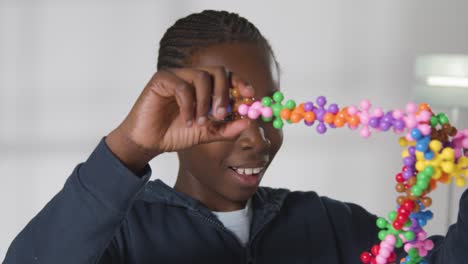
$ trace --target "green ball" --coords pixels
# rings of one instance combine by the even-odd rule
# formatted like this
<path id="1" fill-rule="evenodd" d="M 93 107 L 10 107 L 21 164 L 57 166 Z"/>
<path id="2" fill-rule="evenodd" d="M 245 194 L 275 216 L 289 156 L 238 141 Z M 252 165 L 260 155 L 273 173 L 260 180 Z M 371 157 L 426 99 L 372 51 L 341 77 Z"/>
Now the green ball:
<path id="1" fill-rule="evenodd" d="M 434 167 L 432 166 L 426 166 L 423 171 L 424 173 L 425 174 L 429 176 L 432 176 L 434 173 Z"/>
<path id="2" fill-rule="evenodd" d="M 381 228 L 382 229 L 386 227 L 387 225 L 387 221 L 383 218 L 379 217 L 376 222 L 377 227 Z"/>
<path id="3" fill-rule="evenodd" d="M 384 240 L 387 235 L 388 232 L 383 230 L 381 230 L 380 232 L 379 230 L 378 236 L 379 240 Z"/>
<path id="4" fill-rule="evenodd" d="M 428 181 L 420 180 L 422 181 L 418 181 L 416 185 L 416 186 L 422 190 L 426 190 L 427 189 L 429 184 L 428 185 Z"/>
<path id="5" fill-rule="evenodd" d="M 290 110 L 293 110 L 296 106 L 296 104 L 294 100 L 288 100 L 285 105 L 286 108 Z"/>
<path id="6" fill-rule="evenodd" d="M 403 242 L 397 235 L 396 238 L 397 238 L 396 240 L 395 247 L 397 248 L 401 248 L 403 246 Z"/>
<path id="7" fill-rule="evenodd" d="M 283 106 L 281 104 L 277 103 L 278 104 L 274 104 L 271 106 L 273 113 L 273 115 L 278 118 L 280 117 L 280 114 L 283 108 Z"/>
<path id="8" fill-rule="evenodd" d="M 416 186 L 413 186 L 411 190 L 414 195 L 415 196 L 419 197 L 419 195 L 420 197 L 423 191 L 418 185 L 414 185 Z"/>
<path id="9" fill-rule="evenodd" d="M 408 232 L 404 232 L 403 236 L 404 236 L 406 240 L 411 241 L 415 238 L 415 236 L 414 232 L 410 231 L 406 231 Z"/>
<path id="10" fill-rule="evenodd" d="M 412 258 L 420 257 L 419 256 L 417 248 L 412 248 L 408 251 L 408 255 Z"/>
<path id="11" fill-rule="evenodd" d="M 284 97 L 283 93 L 282 93 L 279 91 L 278 91 L 274 93 L 273 96 L 273 100 L 278 103 L 281 103 L 283 101 Z"/>
<path id="12" fill-rule="evenodd" d="M 274 117 L 266 117 L 262 116 L 262 120 L 265 122 L 271 122 L 273 118 Z"/>
<path id="13" fill-rule="evenodd" d="M 262 105 L 267 107 L 271 106 L 272 102 L 272 99 L 269 97 L 263 97 L 261 103 L 262 101 Z"/>
<path id="14" fill-rule="evenodd" d="M 430 124 L 432 127 L 436 127 L 437 126 L 439 122 L 437 117 L 436 116 L 432 116 L 430 119 Z"/>
<path id="15" fill-rule="evenodd" d="M 392 221 L 394 221 L 396 219 L 397 213 L 394 209 L 393 211 L 392 211 L 388 214 L 388 218 Z"/>
<path id="16" fill-rule="evenodd" d="M 280 118 L 276 118 L 273 122 L 273 127 L 277 129 L 281 129 L 282 128 L 284 124 L 282 120 Z"/>
<path id="17" fill-rule="evenodd" d="M 444 114 L 442 113 L 440 114 L 439 115 L 439 121 L 441 125 L 447 124 L 449 121 L 448 117 Z"/>

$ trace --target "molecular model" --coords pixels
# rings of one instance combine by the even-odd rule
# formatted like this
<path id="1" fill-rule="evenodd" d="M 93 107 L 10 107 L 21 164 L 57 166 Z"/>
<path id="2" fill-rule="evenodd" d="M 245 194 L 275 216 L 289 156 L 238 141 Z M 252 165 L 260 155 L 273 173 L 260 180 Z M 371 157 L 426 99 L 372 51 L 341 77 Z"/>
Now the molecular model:
<path id="1" fill-rule="evenodd" d="M 358 131 L 362 137 L 367 138 L 373 133 L 390 131 L 402 135 L 399 139 L 399 143 L 403 150 L 401 155 L 403 165 L 401 170 L 395 176 L 396 184 L 395 189 L 400 195 L 396 198 L 397 206 L 396 210 L 389 212 L 388 219 L 382 217 L 378 218 L 376 224 L 380 230 L 378 237 L 381 242 L 373 246 L 370 251 L 361 253 L 361 262 L 375 264 L 396 263 L 395 248 L 403 248 L 408 255 L 399 262 L 407 264 L 427 263 L 424 258 L 434 246 L 423 229 L 429 220 L 433 218 L 433 213 L 426 208 L 431 207 L 432 201 L 428 194 L 436 189 L 438 183 L 448 184 L 453 180 L 457 186 L 463 187 L 468 177 L 468 129 L 458 131 L 452 126 L 444 113 L 435 114 L 427 104 L 407 103 L 405 110 L 398 109 L 385 112 L 381 107 L 373 107 L 368 100 L 361 101 L 359 106 L 350 106 L 339 108 L 337 104 L 328 104 L 324 96 L 318 96 L 314 102 L 310 101 L 299 104 L 292 100 L 284 102 L 284 95 L 278 91 L 274 93 L 272 97 L 265 97 L 260 100 L 252 98 L 242 98 L 237 88 L 232 88 L 231 93 L 232 112 L 231 119 L 248 118 L 254 120 L 260 118 L 266 122 L 272 122 L 273 127 L 281 129 L 285 122 L 294 124 L 303 121 L 306 126 L 316 126 L 316 131 L 320 134 L 326 133 L 328 129 L 346 127 Z"/>

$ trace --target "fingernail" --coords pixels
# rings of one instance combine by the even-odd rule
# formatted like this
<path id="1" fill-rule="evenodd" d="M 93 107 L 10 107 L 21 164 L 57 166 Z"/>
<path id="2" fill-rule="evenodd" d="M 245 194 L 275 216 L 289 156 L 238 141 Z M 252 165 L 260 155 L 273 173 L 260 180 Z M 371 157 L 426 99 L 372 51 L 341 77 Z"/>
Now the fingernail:
<path id="1" fill-rule="evenodd" d="M 253 92 L 254 90 L 252 85 L 251 84 L 247 84 L 244 86 Z"/>
<path id="2" fill-rule="evenodd" d="M 192 127 L 193 123 L 193 122 L 194 121 L 190 120 L 186 122 L 186 126 L 189 128 Z"/>
<path id="3" fill-rule="evenodd" d="M 226 109 L 224 107 L 220 107 L 216 110 L 218 111 L 216 112 L 218 116 L 224 116 L 226 113 Z"/>
<path id="4" fill-rule="evenodd" d="M 200 117 L 199 117 L 197 121 L 198 125 L 203 125 L 206 121 L 206 117 L 204 116 Z"/>

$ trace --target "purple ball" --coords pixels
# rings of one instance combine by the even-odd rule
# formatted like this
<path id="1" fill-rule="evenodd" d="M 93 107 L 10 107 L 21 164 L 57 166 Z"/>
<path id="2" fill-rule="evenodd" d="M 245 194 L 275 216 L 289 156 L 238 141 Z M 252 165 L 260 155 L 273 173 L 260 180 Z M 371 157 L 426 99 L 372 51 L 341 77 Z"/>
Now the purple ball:
<path id="1" fill-rule="evenodd" d="M 405 180 L 407 180 L 411 177 L 412 177 L 414 173 L 412 170 L 408 170 L 403 172 L 402 171 L 402 175 Z"/>
<path id="2" fill-rule="evenodd" d="M 384 122 L 389 123 L 391 124 L 394 119 L 391 115 L 386 114 L 386 115 L 383 116 L 381 121 Z"/>
<path id="3" fill-rule="evenodd" d="M 329 112 L 333 114 L 337 114 L 339 112 L 339 108 L 337 104 L 331 104 L 328 109 L 328 113 Z"/>
<path id="4" fill-rule="evenodd" d="M 326 126 L 322 123 L 320 123 L 316 128 L 316 129 L 319 134 L 323 134 L 325 133 L 327 129 Z"/>
<path id="5" fill-rule="evenodd" d="M 321 107 L 323 107 L 326 103 L 327 102 L 325 97 L 323 96 L 319 96 L 316 100 L 317 104 Z"/>
<path id="6" fill-rule="evenodd" d="M 391 127 L 391 123 L 387 122 L 383 122 L 383 120 L 379 125 L 380 130 L 384 131 L 388 131 Z"/>
<path id="7" fill-rule="evenodd" d="M 408 149 L 408 151 L 411 156 L 415 156 L 416 150 L 415 146 L 410 146 Z"/>
<path id="8" fill-rule="evenodd" d="M 379 127 L 379 118 L 377 117 L 372 117 L 369 121 L 369 123 L 368 123 L 370 127 L 375 128 Z"/>
<path id="9" fill-rule="evenodd" d="M 415 161 L 414 157 L 410 156 L 406 157 L 403 160 L 403 164 L 408 167 L 412 166 L 413 164 L 414 166 Z"/>
<path id="10" fill-rule="evenodd" d="M 309 122 L 305 120 L 304 119 L 304 124 L 308 126 L 311 126 L 315 123 L 313 122 Z"/>
<path id="11" fill-rule="evenodd" d="M 326 113 L 326 111 L 324 109 L 320 108 L 316 109 L 315 108 L 316 119 L 320 121 L 323 121 L 323 117 Z"/>
<path id="12" fill-rule="evenodd" d="M 312 102 L 306 102 L 304 105 L 304 111 L 305 111 L 309 112 L 314 110 L 314 106 Z"/>
<path id="13" fill-rule="evenodd" d="M 394 128 L 398 130 L 403 130 L 405 127 L 405 122 L 402 120 L 394 120 L 393 123 Z"/>

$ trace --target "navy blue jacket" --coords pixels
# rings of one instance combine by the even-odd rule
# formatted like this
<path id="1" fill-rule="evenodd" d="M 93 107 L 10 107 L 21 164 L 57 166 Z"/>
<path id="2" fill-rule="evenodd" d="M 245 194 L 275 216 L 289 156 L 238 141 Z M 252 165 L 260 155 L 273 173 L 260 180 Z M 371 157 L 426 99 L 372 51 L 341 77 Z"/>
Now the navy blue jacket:
<path id="1" fill-rule="evenodd" d="M 376 217 L 357 205 L 339 202 L 325 197 L 320 197 L 314 192 L 291 192 L 285 189 L 259 188 L 252 200 L 254 210 L 250 240 L 246 247 L 242 246 L 233 233 L 226 229 L 204 205 L 190 197 L 174 190 L 158 180 L 148 182 L 151 172 L 148 166 L 144 177 L 138 177 L 126 168 L 110 151 L 103 140 L 85 163 L 79 165 L 68 179 L 63 188 L 21 232 L 15 239 L 8 250 L 4 264 L 20 264 L 126 263 L 147 264 L 162 263 L 221 263 L 225 264 L 254 263 L 305 263 L 312 264 L 359 263 L 359 254 L 377 242 Z M 429 258 L 432 263 L 468 263 L 468 196 L 466 191 L 462 197 L 458 224 L 451 227 L 446 237 L 437 236 L 432 238 L 437 244 Z"/>

